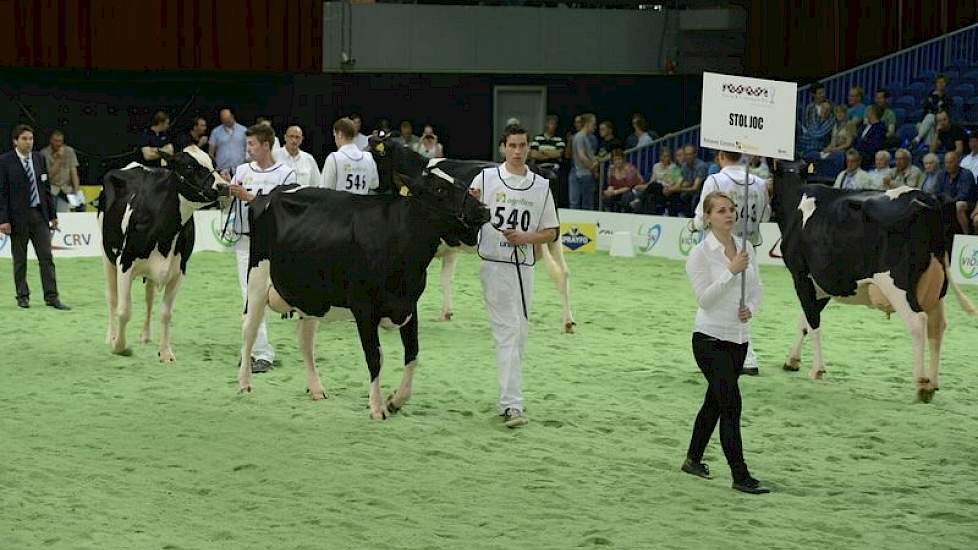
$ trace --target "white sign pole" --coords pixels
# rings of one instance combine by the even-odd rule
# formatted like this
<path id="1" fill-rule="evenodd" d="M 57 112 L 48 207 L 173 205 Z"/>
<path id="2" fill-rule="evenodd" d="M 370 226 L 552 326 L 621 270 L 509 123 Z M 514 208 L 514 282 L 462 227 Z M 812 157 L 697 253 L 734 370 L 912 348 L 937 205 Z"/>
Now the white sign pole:
<path id="1" fill-rule="evenodd" d="M 738 152 L 745 155 L 794 160 L 794 153 L 797 88 L 795 83 L 759 79 L 747 77 L 705 72 L 703 76 L 703 88 L 701 114 L 700 146 L 723 151 Z M 750 162 L 745 169 L 743 208 L 737 209 L 744 213 L 742 243 L 746 251 L 749 228 L 749 206 Z M 740 306 L 745 306 L 746 270 L 742 275 Z"/>

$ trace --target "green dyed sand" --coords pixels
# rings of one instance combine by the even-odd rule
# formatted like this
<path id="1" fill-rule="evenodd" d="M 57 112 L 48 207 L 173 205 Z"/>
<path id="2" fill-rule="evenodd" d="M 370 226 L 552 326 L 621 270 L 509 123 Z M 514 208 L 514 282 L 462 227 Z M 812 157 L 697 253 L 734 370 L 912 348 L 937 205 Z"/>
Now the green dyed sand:
<path id="1" fill-rule="evenodd" d="M 824 315 L 828 379 L 816 384 L 805 377 L 811 352 L 806 346 L 802 373 L 781 371 L 799 311 L 785 270 L 764 268 L 765 303 L 755 322 L 755 344 L 762 362 L 762 377 L 742 379 L 746 455 L 753 472 L 776 491 L 760 498 L 733 492 L 716 433 L 707 454 L 717 479 L 705 481 L 678 472 L 705 383 L 692 361 L 689 341 L 695 306 L 679 261 L 571 256 L 577 335 L 560 336 L 558 298 L 542 267 L 537 271 L 537 293 L 525 371 L 529 427 L 510 432 L 495 415 L 496 371 L 474 256 L 460 261 L 454 322 L 434 322 L 440 302 L 436 261 L 422 305 L 421 361 L 412 402 L 390 421 L 369 421 L 366 396 L 368 376 L 352 324 L 321 326 L 316 353 L 329 401 L 309 401 L 292 321 L 270 320 L 270 331 L 283 366 L 255 378 L 255 394 L 237 396 L 235 374 L 239 336 L 239 294 L 232 256 L 201 252 L 193 257 L 173 317 L 175 364 L 159 365 L 155 346 L 137 343 L 143 308 L 141 288 L 134 292 L 133 358 L 113 357 L 104 344 L 105 320 L 101 259 L 61 260 L 57 265 L 63 298 L 75 310 L 64 314 L 42 306 L 36 263 L 28 267 L 35 305 L 26 312 L 15 307 L 9 261 L 0 261 L 0 373 L 0 548 L 274 549 L 527 548 L 838 548 L 977 548 L 978 538 L 976 367 L 973 350 L 978 325 L 950 300 L 940 390 L 930 405 L 914 404 L 908 337 L 901 321 L 864 308 L 831 304 Z M 385 332 L 385 395 L 400 379 L 402 356 L 398 335 Z"/>

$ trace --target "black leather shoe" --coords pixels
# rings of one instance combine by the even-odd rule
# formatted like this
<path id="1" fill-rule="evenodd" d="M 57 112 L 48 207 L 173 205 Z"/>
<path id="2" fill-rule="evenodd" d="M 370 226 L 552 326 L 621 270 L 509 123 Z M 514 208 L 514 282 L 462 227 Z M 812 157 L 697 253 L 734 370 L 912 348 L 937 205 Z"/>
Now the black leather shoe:
<path id="1" fill-rule="evenodd" d="M 50 302 L 46 304 L 49 307 L 51 307 L 58 310 L 62 310 L 66 311 L 71 309 L 70 307 L 64 304 L 60 301 L 55 301 L 57 302 Z"/>
<path id="2" fill-rule="evenodd" d="M 732 485 L 732 489 L 749 494 L 765 494 L 770 493 L 770 489 L 762 486 L 760 481 L 751 477 L 747 477 L 746 479 L 738 481 L 734 481 Z"/>
<path id="3" fill-rule="evenodd" d="M 708 466 L 701 462 L 697 462 L 687 458 L 681 466 L 681 470 L 686 473 L 706 479 L 712 479 Z"/>
<path id="4" fill-rule="evenodd" d="M 17 303 L 18 307 L 23 308 L 29 308 L 29 300 L 26 298 L 17 298 Z"/>

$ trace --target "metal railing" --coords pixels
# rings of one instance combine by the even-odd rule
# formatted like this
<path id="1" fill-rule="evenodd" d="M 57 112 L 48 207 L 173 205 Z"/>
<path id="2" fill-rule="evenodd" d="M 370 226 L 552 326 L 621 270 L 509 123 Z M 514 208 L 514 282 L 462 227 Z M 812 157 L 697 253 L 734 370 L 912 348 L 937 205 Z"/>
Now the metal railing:
<path id="1" fill-rule="evenodd" d="M 880 88 L 888 88 L 898 92 L 892 99 L 907 92 L 907 88 L 917 79 L 929 79 L 938 73 L 954 70 L 978 69 L 978 24 L 969 26 L 820 80 L 830 101 L 845 103 L 850 88 L 858 86 L 864 90 L 864 102 L 870 103 L 874 93 Z M 700 125 L 696 125 L 667 135 L 646 146 L 626 151 L 626 159 L 637 167 L 646 181 L 650 177 L 661 147 L 666 146 L 674 151 L 678 147 L 690 144 L 699 147 L 699 135 Z M 812 98 L 809 92 L 811 85 L 798 87 L 797 112 L 802 114 Z M 606 162 L 601 167 L 599 189 L 605 189 Z M 699 149 L 699 157 L 703 160 L 708 160 L 706 151 Z M 953 77 L 949 85 L 949 92 L 952 97 L 955 83 Z M 929 93 L 931 84 L 927 82 L 924 89 Z M 973 82 L 978 89 L 978 80 Z"/>

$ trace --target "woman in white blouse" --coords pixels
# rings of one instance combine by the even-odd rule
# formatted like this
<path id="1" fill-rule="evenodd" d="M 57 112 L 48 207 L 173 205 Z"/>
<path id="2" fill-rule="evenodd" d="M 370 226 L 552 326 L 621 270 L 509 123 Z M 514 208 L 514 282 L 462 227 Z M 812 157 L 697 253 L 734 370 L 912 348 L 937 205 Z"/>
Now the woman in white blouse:
<path id="1" fill-rule="evenodd" d="M 726 193 L 714 192 L 705 197 L 704 204 L 706 238 L 692 250 L 687 261 L 686 270 L 698 303 L 692 344 L 694 357 L 708 384 L 704 401 L 696 418 L 692 436 L 682 471 L 707 479 L 711 478 L 707 465 L 701 462 L 706 447 L 718 422 L 722 447 L 733 477 L 733 488 L 746 493 L 759 494 L 770 492 L 751 476 L 744 461 L 740 430 L 741 400 L 737 379 L 742 372 L 750 333 L 750 319 L 761 303 L 761 284 L 752 246 L 742 247 L 732 234 L 737 215 L 734 201 Z M 745 306 L 740 306 L 741 275 L 746 277 Z"/>

